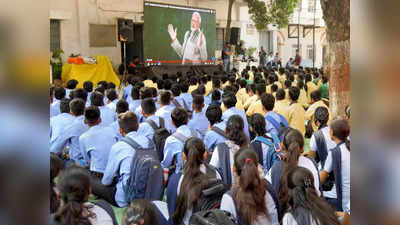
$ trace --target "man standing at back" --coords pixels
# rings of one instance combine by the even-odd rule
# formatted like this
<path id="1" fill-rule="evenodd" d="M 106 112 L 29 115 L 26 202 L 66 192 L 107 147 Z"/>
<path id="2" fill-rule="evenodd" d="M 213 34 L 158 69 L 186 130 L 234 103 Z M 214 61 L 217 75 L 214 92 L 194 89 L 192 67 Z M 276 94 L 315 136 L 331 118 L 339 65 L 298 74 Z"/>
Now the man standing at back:
<path id="1" fill-rule="evenodd" d="M 299 52 L 299 49 L 296 50 L 296 55 L 294 60 L 294 64 L 295 68 L 299 68 L 299 67 L 301 64 L 302 58 Z"/>
<path id="2" fill-rule="evenodd" d="M 225 72 L 229 72 L 230 70 L 230 65 L 231 57 L 232 53 L 230 44 L 227 41 L 225 47 L 222 51 L 222 57 L 224 66 L 224 70 Z"/>

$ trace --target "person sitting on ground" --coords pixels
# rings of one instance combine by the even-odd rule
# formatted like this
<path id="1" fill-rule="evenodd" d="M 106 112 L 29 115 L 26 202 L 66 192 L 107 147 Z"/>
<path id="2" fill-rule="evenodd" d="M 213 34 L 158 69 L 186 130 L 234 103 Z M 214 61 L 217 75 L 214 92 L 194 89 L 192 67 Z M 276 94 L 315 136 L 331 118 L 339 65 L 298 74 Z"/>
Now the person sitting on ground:
<path id="1" fill-rule="evenodd" d="M 188 125 L 191 129 L 196 130 L 201 136 L 202 141 L 204 137 L 209 126 L 209 123 L 207 117 L 205 116 L 205 112 L 203 112 L 204 104 L 204 100 L 203 96 L 199 95 L 195 95 L 193 98 L 193 109 L 192 107 L 193 112 L 192 117 L 189 122 Z"/>
<path id="2" fill-rule="evenodd" d="M 69 108 L 70 99 L 62 99 L 60 104 L 59 105 L 60 110 L 60 114 L 51 118 L 50 119 L 50 146 L 54 144 L 54 143 L 57 139 L 62 133 L 66 126 L 67 126 L 72 123 L 74 119 L 75 119 L 73 115 L 70 114 L 70 106 Z"/>
<path id="3" fill-rule="evenodd" d="M 224 106 L 228 109 L 223 113 L 222 119 L 226 122 L 227 122 L 229 118 L 233 115 L 238 115 L 242 118 L 243 124 L 243 132 L 246 134 L 247 138 L 250 138 L 249 130 L 248 125 L 247 118 L 244 111 L 241 110 L 236 108 L 235 106 L 237 102 L 236 97 L 234 93 L 229 91 L 230 92 L 224 92 L 223 97 L 223 102 Z"/>
<path id="4" fill-rule="evenodd" d="M 276 99 L 273 111 L 284 116 L 286 120 L 288 120 L 289 114 L 289 102 L 285 97 L 286 93 L 284 89 L 281 88 L 277 90 L 275 98 L 277 98 Z"/>
<path id="5" fill-rule="evenodd" d="M 83 89 L 85 89 L 87 93 L 87 99 L 86 106 L 90 106 L 91 105 L 90 101 L 90 97 L 92 93 L 93 89 L 93 82 L 89 81 L 85 81 L 83 84 Z"/>
<path id="6" fill-rule="evenodd" d="M 257 101 L 258 97 L 256 94 L 256 88 L 255 84 L 251 84 L 246 86 L 246 90 L 248 97 L 244 103 L 244 109 L 247 110 L 250 106 L 251 105 L 256 101 Z"/>
<path id="7" fill-rule="evenodd" d="M 235 175 L 236 184 L 232 187 L 231 191 L 223 195 L 220 209 L 229 212 L 243 224 L 266 225 L 279 225 L 278 212 L 278 207 L 275 203 L 273 197 L 266 187 L 268 185 L 261 175 L 259 175 L 258 164 L 258 159 L 253 149 L 249 148 L 242 148 L 235 154 L 234 158 L 233 171 Z"/>
<path id="8" fill-rule="evenodd" d="M 164 212 L 157 207 L 154 203 L 144 199 L 133 200 L 125 210 L 123 214 L 122 219 L 123 225 L 167 225 L 167 221 L 168 215 L 163 214 L 169 212 Z"/>
<path id="9" fill-rule="evenodd" d="M 75 79 L 70 79 L 72 80 L 68 80 L 66 86 L 66 96 L 67 98 L 71 98 L 70 93 L 75 89 L 79 82 Z"/>
<path id="10" fill-rule="evenodd" d="M 153 98 L 153 93 L 152 88 L 141 87 L 140 90 L 140 102 L 147 98 Z M 145 118 L 143 114 L 142 113 L 142 108 L 140 103 L 137 108 L 133 111 L 136 115 L 139 123 L 141 123 L 145 121 Z M 168 93 L 170 93 L 169 90 Z M 157 104 L 156 105 L 157 107 Z"/>
<path id="11" fill-rule="evenodd" d="M 211 101 L 210 105 L 214 105 L 221 106 L 221 92 L 218 90 L 213 90 L 211 93 Z"/>
<path id="12" fill-rule="evenodd" d="M 322 98 L 327 99 L 329 98 L 329 81 L 327 77 L 325 76 L 323 76 L 322 79 L 322 84 L 319 88 L 318 90 L 320 91 L 321 95 Z"/>
<path id="13" fill-rule="evenodd" d="M 116 105 L 116 112 L 117 116 L 128 111 L 129 111 L 129 106 L 128 102 L 122 99 L 118 101 Z M 117 139 L 117 141 L 121 140 L 123 137 L 120 132 L 120 129 L 118 121 L 119 120 L 115 120 L 110 126 L 114 131 L 116 135 Z"/>
<path id="14" fill-rule="evenodd" d="M 275 106 L 275 99 L 272 94 L 264 93 L 261 97 L 261 102 L 264 109 L 267 112 L 264 117 L 265 117 L 266 123 L 266 131 L 277 136 L 283 126 L 287 126 L 288 124 L 284 116 L 277 113 L 273 111 L 273 110 Z"/>
<path id="15" fill-rule="evenodd" d="M 222 111 L 220 107 L 216 105 L 211 105 L 207 108 L 206 112 L 206 116 L 208 120 L 210 125 L 208 130 L 204 138 L 204 142 L 208 151 L 209 152 L 213 152 L 214 150 L 218 144 L 226 141 L 226 133 L 225 135 L 226 124 L 222 119 Z"/>
<path id="16" fill-rule="evenodd" d="M 89 173 L 84 168 L 76 166 L 71 166 L 63 171 L 58 183 L 57 186 L 61 203 L 59 208 L 54 215 L 54 220 L 49 224 L 62 225 L 91 224 L 94 225 L 114 225 L 116 221 L 112 221 L 115 216 L 110 205 L 103 201 L 100 203 L 90 203 L 88 199 L 91 192 L 91 179 Z"/>
<path id="17" fill-rule="evenodd" d="M 126 201 L 124 187 L 128 186 L 128 180 L 131 175 L 131 164 L 136 151 L 132 146 L 121 140 L 113 145 L 110 151 L 106 168 L 104 172 L 104 176 L 101 180 L 94 178 L 93 181 L 93 194 L 105 200 L 115 206 L 121 207 L 125 207 L 130 203 Z M 144 148 L 148 148 L 152 141 L 142 135 L 140 135 L 136 132 L 139 126 L 136 115 L 132 112 L 129 111 L 119 114 L 118 120 L 121 136 L 130 138 Z M 117 179 L 114 178 L 117 173 Z"/>
<path id="18" fill-rule="evenodd" d="M 86 108 L 84 113 L 85 117 L 84 123 L 88 125 L 89 129 L 79 137 L 79 146 L 80 150 L 83 155 L 85 162 L 85 164 L 94 175 L 101 177 L 106 167 L 109 154 L 112 145 L 116 143 L 117 139 L 116 135 L 111 127 L 101 125 L 101 121 L 100 110 L 95 106 L 91 106 Z"/>
<path id="19" fill-rule="evenodd" d="M 176 107 L 170 104 L 171 102 L 171 96 L 170 92 L 166 91 L 164 91 L 160 93 L 160 94 L 159 100 L 160 108 L 156 113 L 155 115 L 159 117 L 163 118 L 166 126 L 166 129 L 171 133 L 175 132 L 176 131 L 176 127 L 173 126 L 171 120 L 171 114 L 172 112 Z"/>
<path id="20" fill-rule="evenodd" d="M 65 98 L 66 94 L 66 92 L 64 88 L 62 87 L 56 87 L 54 90 L 54 98 L 55 98 L 51 104 L 50 105 L 50 118 L 58 115 L 61 113 L 60 110 L 60 104 L 61 100 Z"/>
<path id="21" fill-rule="evenodd" d="M 140 94 L 140 90 L 139 86 L 134 86 L 131 90 L 130 97 L 131 101 L 129 102 L 127 101 L 129 105 L 129 110 L 133 112 L 139 107 L 141 103 Z"/>
<path id="22" fill-rule="evenodd" d="M 190 109 L 189 109 L 187 104 L 185 100 L 180 96 L 181 94 L 181 90 L 179 84 L 173 84 L 171 88 L 172 98 L 171 100 L 175 107 L 181 107 L 186 109 L 187 110 L 192 110 Z"/>
<path id="23" fill-rule="evenodd" d="M 184 101 L 185 101 L 188 106 L 189 111 L 191 108 L 192 110 L 192 104 L 193 98 L 192 100 L 192 95 L 188 93 L 189 85 L 187 82 L 188 81 L 185 81 L 183 82 L 179 85 L 181 89 L 181 96 Z"/>
<path id="24" fill-rule="evenodd" d="M 314 117 L 316 109 L 319 107 L 324 107 L 329 110 L 328 111 L 329 115 L 331 115 L 331 114 L 328 107 L 321 98 L 321 93 L 317 90 L 311 93 L 311 99 L 310 106 L 305 113 L 305 120 L 310 122 L 311 124 L 313 132 L 314 131 L 318 130 L 318 127 L 315 122 L 315 117 Z M 328 122 L 329 124 L 329 119 Z"/>
<path id="25" fill-rule="evenodd" d="M 256 85 L 256 89 L 257 101 L 256 101 L 252 104 L 251 104 L 246 113 L 247 116 L 249 117 L 256 113 L 258 113 L 264 115 L 265 115 L 267 111 L 265 111 L 261 101 L 261 96 L 266 92 L 266 88 L 265 84 L 261 83 L 257 83 Z"/>
<path id="26" fill-rule="evenodd" d="M 303 107 L 298 101 L 300 91 L 298 87 L 290 87 L 289 90 L 289 97 L 290 101 L 289 108 L 289 118 L 288 120 L 289 126 L 298 130 L 304 135 L 306 130 L 305 129 L 305 111 Z"/>
<path id="27" fill-rule="evenodd" d="M 152 121 L 157 127 L 161 127 L 161 123 L 165 128 L 166 125 L 164 120 L 160 117 L 155 115 L 157 109 L 155 103 L 152 98 L 146 98 L 141 102 L 142 113 L 145 119 L 145 122 L 140 123 L 139 129 L 137 130 L 138 134 L 145 136 L 149 139 L 152 140 L 155 132 L 154 128 L 151 126 L 149 122 Z"/>
<path id="28" fill-rule="evenodd" d="M 91 102 L 92 106 L 96 106 L 100 110 L 100 114 L 102 123 L 103 126 L 107 126 L 111 124 L 115 121 L 116 117 L 115 113 L 116 112 L 109 108 L 104 105 L 103 96 L 104 95 L 99 92 L 96 91 L 92 93 L 91 98 Z"/>

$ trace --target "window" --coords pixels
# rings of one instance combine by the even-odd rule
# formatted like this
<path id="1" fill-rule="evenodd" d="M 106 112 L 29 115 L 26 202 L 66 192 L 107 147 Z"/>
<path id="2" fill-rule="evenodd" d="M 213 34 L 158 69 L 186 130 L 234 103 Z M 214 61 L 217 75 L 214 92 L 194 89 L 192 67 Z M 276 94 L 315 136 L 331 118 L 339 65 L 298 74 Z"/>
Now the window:
<path id="1" fill-rule="evenodd" d="M 315 51 L 313 51 L 313 45 L 307 45 L 307 58 L 311 60 L 313 59 L 313 56 Z"/>
<path id="2" fill-rule="evenodd" d="M 316 0 L 309 0 L 308 3 L 308 12 L 313 13 L 316 5 Z"/>
<path id="3" fill-rule="evenodd" d="M 53 50 L 61 48 L 60 37 L 60 20 L 51 19 L 50 22 L 50 51 L 52 52 Z"/>
<path id="4" fill-rule="evenodd" d="M 225 29 L 223 28 L 216 28 L 216 50 L 222 50 L 224 46 L 224 39 L 225 31 L 224 33 Z"/>

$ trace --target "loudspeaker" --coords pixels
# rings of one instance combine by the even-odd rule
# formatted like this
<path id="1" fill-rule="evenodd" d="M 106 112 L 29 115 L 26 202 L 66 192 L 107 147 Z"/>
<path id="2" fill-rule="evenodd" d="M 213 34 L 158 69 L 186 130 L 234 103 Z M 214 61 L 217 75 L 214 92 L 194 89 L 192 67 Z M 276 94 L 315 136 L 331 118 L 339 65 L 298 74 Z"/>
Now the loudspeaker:
<path id="1" fill-rule="evenodd" d="M 237 45 L 238 39 L 239 41 L 240 32 L 240 28 L 232 27 L 231 30 L 230 44 L 233 45 Z"/>
<path id="2" fill-rule="evenodd" d="M 123 40 L 129 43 L 134 41 L 134 34 L 133 30 L 134 25 L 132 20 L 126 19 L 118 19 L 118 37 L 119 41 L 123 41 Z"/>

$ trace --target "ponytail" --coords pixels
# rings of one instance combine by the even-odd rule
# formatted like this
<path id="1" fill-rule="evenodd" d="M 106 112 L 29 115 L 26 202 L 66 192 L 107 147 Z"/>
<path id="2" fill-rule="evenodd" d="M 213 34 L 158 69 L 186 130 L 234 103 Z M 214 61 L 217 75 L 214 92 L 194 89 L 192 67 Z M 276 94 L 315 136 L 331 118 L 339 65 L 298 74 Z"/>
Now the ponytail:
<path id="1" fill-rule="evenodd" d="M 205 152 L 205 147 L 202 141 L 198 138 L 192 137 L 185 142 L 183 152 L 187 156 L 187 161 L 184 166 L 183 170 L 184 176 L 180 188 L 179 194 L 177 198 L 177 203 L 176 210 L 172 217 L 174 224 L 182 224 L 187 208 L 192 208 L 196 204 L 200 197 L 202 191 L 208 184 L 208 179 L 204 179 L 207 177 L 200 170 L 201 165 L 204 161 L 203 156 Z"/>
<path id="2" fill-rule="evenodd" d="M 238 210 L 238 213 L 243 220 L 244 220 L 246 224 L 254 224 L 254 223 L 259 215 L 263 215 L 270 219 L 270 216 L 265 204 L 265 199 L 266 187 L 265 181 L 260 177 L 258 169 L 258 158 L 253 149 L 245 148 L 241 148 L 235 155 L 234 160 L 234 164 L 236 168 L 237 175 L 239 176 L 239 181 L 233 188 L 233 197 L 235 198 Z"/>
<path id="3" fill-rule="evenodd" d="M 249 121 L 250 125 L 253 129 L 257 136 L 262 136 L 273 141 L 273 139 L 267 136 L 266 133 L 267 133 L 266 128 L 266 122 L 264 116 L 258 113 L 255 114 L 251 116 Z"/>
<path id="4" fill-rule="evenodd" d="M 285 147 L 286 151 L 283 160 L 283 169 L 281 174 L 279 188 L 278 192 L 278 196 L 280 203 L 281 208 L 284 212 L 288 207 L 288 203 L 289 197 L 288 193 L 287 180 L 286 178 L 289 171 L 297 167 L 298 163 L 298 160 L 302 153 L 302 149 L 304 146 L 304 137 L 297 129 L 292 129 L 285 135 L 283 143 Z"/>
<path id="5" fill-rule="evenodd" d="M 246 146 L 249 142 L 247 137 L 243 130 L 244 128 L 244 122 L 242 118 L 238 115 L 233 115 L 228 119 L 226 129 L 227 138 L 232 141 L 237 145 L 241 147 Z"/>
<path id="6" fill-rule="evenodd" d="M 290 170 L 286 178 L 287 182 L 289 197 L 289 203 L 291 208 L 291 212 L 294 217 L 299 224 L 313 224 L 310 220 L 310 215 L 317 224 L 330 225 L 340 225 L 335 215 L 334 209 L 318 196 L 314 186 L 314 179 L 312 173 L 308 169 L 301 167 L 296 167 Z"/>
<path id="7" fill-rule="evenodd" d="M 54 219 L 61 225 L 91 225 L 89 218 L 94 218 L 95 214 L 90 211 L 91 206 L 86 206 L 84 205 L 88 200 L 89 191 L 90 187 L 90 176 L 88 172 L 84 168 L 76 166 L 71 166 L 64 171 L 59 182 L 58 187 L 63 203 L 59 209 L 55 214 Z"/>

